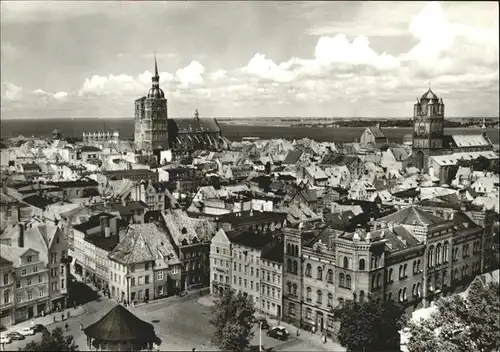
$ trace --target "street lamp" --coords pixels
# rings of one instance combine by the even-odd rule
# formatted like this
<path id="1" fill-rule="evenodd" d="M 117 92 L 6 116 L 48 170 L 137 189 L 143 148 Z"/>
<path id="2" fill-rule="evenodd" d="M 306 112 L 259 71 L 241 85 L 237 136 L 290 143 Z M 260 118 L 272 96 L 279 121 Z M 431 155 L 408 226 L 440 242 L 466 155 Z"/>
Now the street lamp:
<path id="1" fill-rule="evenodd" d="M 260 321 L 259 324 L 259 351 L 262 352 L 262 321 Z"/>

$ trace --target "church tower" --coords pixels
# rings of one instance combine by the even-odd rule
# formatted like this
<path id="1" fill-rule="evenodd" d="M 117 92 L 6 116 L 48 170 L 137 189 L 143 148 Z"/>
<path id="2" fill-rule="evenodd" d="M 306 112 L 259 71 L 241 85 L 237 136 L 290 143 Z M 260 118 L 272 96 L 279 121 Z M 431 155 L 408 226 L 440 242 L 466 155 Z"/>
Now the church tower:
<path id="1" fill-rule="evenodd" d="M 413 140 L 412 155 L 414 164 L 418 169 L 426 171 L 428 168 L 428 157 L 435 155 L 441 155 L 443 146 L 444 122 L 444 104 L 442 98 L 438 98 L 430 89 L 419 99 L 414 103 L 414 117 Z"/>
<path id="2" fill-rule="evenodd" d="M 167 104 L 167 100 L 162 90 L 159 86 L 159 82 L 160 78 L 158 72 L 158 66 L 155 56 L 155 73 L 152 79 L 152 87 L 146 96 L 135 101 L 135 128 L 134 139 L 137 149 L 148 151 L 159 150 L 168 150 L 168 140 L 167 121 L 168 117 Z"/>

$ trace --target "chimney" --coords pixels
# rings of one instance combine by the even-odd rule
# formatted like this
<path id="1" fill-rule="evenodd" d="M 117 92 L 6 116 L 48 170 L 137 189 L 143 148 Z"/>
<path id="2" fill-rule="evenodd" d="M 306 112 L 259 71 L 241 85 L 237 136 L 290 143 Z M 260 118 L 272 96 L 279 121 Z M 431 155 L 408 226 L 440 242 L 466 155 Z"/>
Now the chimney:
<path id="1" fill-rule="evenodd" d="M 18 247 L 23 248 L 24 246 L 24 224 L 20 223 L 19 225 L 18 223 L 19 228 L 18 243 Z"/>
<path id="2" fill-rule="evenodd" d="M 101 215 L 100 218 L 100 227 L 101 233 L 105 233 L 106 224 L 107 220 L 107 217 L 103 215 Z M 108 226 L 109 228 L 109 225 Z"/>

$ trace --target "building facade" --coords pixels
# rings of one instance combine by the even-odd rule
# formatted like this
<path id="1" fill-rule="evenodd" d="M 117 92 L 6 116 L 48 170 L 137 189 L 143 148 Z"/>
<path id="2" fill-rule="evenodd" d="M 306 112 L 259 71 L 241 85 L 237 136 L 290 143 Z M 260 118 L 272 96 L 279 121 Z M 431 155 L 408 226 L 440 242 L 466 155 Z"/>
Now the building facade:
<path id="1" fill-rule="evenodd" d="M 0 329 L 6 328 L 15 322 L 14 311 L 15 313 L 14 302 L 14 292 L 15 270 L 12 262 L 6 258 L 0 257 L 0 325 Z"/>

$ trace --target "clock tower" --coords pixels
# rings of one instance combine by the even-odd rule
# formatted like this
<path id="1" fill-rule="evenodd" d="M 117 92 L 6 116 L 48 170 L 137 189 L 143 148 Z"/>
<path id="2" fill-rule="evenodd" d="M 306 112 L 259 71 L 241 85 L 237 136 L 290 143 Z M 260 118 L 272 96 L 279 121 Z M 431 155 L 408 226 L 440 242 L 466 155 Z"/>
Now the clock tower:
<path id="1" fill-rule="evenodd" d="M 438 98 L 430 89 L 419 99 L 414 103 L 414 116 L 412 156 L 415 166 L 420 170 L 427 171 L 428 167 L 428 157 L 435 155 L 441 155 L 443 146 L 444 122 L 444 104 L 442 98 Z"/>

